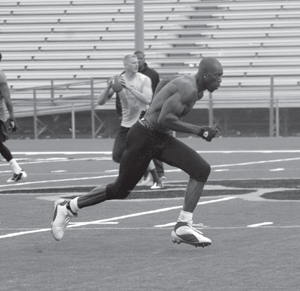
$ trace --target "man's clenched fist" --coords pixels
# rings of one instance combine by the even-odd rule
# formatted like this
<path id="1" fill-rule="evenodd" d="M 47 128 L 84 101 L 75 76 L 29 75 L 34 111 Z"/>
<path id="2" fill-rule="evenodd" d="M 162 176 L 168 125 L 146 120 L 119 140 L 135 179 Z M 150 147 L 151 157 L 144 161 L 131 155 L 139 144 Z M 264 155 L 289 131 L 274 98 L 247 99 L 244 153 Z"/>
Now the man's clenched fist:
<path id="1" fill-rule="evenodd" d="M 215 137 L 218 131 L 218 130 L 213 128 L 207 127 L 201 127 L 200 131 L 199 131 L 198 135 L 204 139 L 209 142 Z"/>

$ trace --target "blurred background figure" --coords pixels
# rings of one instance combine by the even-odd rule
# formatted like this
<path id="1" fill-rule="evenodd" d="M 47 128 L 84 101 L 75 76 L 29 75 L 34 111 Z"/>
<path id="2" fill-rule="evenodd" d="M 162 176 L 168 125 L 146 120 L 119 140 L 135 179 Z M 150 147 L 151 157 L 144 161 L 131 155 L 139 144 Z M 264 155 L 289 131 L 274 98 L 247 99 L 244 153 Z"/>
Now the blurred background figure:
<path id="1" fill-rule="evenodd" d="M 16 182 L 22 179 L 27 177 L 26 172 L 21 169 L 17 162 L 13 157 L 10 150 L 3 144 L 8 138 L 8 131 L 17 131 L 17 125 L 14 116 L 13 107 L 12 102 L 10 96 L 10 91 L 8 86 L 7 79 L 5 75 L 0 68 L 0 153 L 10 165 L 13 171 L 13 176 L 6 182 Z M 9 117 L 7 120 L 6 113 L 6 109 L 9 113 Z M 2 59 L 2 55 L 0 52 L 0 62 Z"/>

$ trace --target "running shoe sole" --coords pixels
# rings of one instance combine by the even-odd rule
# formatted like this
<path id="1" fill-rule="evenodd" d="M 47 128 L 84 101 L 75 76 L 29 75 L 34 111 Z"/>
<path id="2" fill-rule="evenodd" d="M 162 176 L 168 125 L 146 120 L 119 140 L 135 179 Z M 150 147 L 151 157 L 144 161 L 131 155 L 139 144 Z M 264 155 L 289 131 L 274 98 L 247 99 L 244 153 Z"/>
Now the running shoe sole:
<path id="1" fill-rule="evenodd" d="M 211 245 L 211 243 L 207 242 L 199 242 L 198 240 L 196 241 L 192 241 L 196 239 L 195 238 L 194 235 L 190 234 L 187 234 L 185 238 L 190 240 L 185 240 L 183 237 L 185 236 L 180 237 L 176 235 L 175 231 L 173 230 L 171 234 L 172 242 L 177 244 L 184 243 L 192 245 L 196 247 L 203 247 Z"/>

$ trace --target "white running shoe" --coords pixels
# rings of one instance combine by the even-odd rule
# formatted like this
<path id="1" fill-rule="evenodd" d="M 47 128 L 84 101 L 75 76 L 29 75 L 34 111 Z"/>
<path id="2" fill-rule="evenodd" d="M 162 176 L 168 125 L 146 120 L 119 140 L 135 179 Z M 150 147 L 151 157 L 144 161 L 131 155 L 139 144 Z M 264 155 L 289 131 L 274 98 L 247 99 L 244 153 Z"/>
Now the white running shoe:
<path id="1" fill-rule="evenodd" d="M 192 225 L 186 222 L 177 222 L 174 229 L 171 234 L 171 236 L 173 243 L 178 243 L 176 244 L 184 243 L 193 245 L 196 247 L 201 246 L 203 247 L 211 245 L 212 241 L 208 238 L 204 236 L 203 237 L 203 233 L 192 227 Z"/>
<path id="2" fill-rule="evenodd" d="M 64 234 L 66 228 L 69 222 L 72 217 L 77 217 L 77 214 L 74 214 L 69 210 L 66 208 L 67 201 L 63 199 L 58 199 L 60 200 L 55 201 L 54 205 L 53 218 L 51 225 L 51 232 L 55 240 L 60 241 L 62 238 Z"/>
<path id="3" fill-rule="evenodd" d="M 161 180 L 160 182 L 156 182 L 149 188 L 154 189 L 160 189 L 164 188 L 164 186 Z"/>
<path id="4" fill-rule="evenodd" d="M 22 171 L 18 174 L 14 173 L 12 177 L 6 181 L 9 183 L 14 182 L 18 182 L 19 180 L 27 178 L 27 175 L 25 171 L 24 170 L 20 170 Z"/>
<path id="5" fill-rule="evenodd" d="M 143 177 L 138 184 L 140 186 L 145 186 L 152 182 L 152 180 L 150 176 L 150 174 L 148 174 L 147 177 L 144 177 L 143 175 Z"/>

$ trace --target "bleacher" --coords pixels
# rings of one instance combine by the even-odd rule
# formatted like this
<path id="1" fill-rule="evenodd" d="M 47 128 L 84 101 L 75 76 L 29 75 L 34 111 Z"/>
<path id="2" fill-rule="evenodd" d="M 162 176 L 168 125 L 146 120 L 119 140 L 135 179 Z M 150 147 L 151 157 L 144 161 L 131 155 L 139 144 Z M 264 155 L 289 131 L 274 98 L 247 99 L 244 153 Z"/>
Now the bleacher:
<path id="1" fill-rule="evenodd" d="M 145 52 L 148 65 L 158 71 L 161 77 L 172 74 L 181 73 L 194 74 L 202 57 L 210 56 L 217 57 L 224 66 L 224 75 L 221 89 L 214 94 L 214 100 L 233 99 L 243 96 L 249 99 L 270 98 L 270 75 L 276 75 L 274 82 L 277 99 L 298 98 L 299 94 L 300 2 L 296 0 L 275 1 L 243 0 L 144 0 L 144 16 Z M 135 43 L 134 24 L 134 0 L 101 1 L 97 0 L 55 0 L 51 1 L 39 0 L 22 0 L 16 1 L 2 0 L 0 6 L 1 23 L 0 32 L 0 48 L 3 58 L 0 66 L 7 76 L 15 98 L 32 99 L 32 90 L 19 92 L 19 89 L 86 81 L 79 91 L 60 89 L 55 94 L 61 99 L 84 94 L 90 89 L 89 81 L 92 77 L 95 81 L 95 93 L 99 92 L 104 88 L 107 78 L 123 71 L 122 57 L 126 54 L 134 52 Z M 48 93 L 40 89 L 39 98 L 47 97 Z"/>

